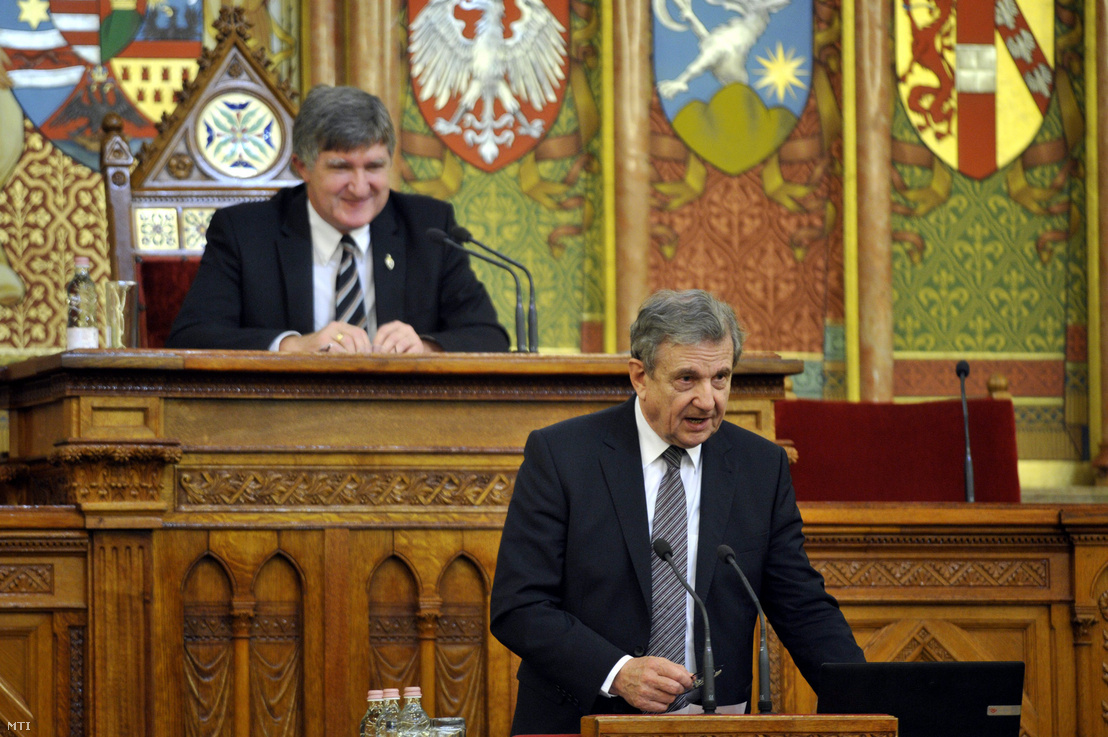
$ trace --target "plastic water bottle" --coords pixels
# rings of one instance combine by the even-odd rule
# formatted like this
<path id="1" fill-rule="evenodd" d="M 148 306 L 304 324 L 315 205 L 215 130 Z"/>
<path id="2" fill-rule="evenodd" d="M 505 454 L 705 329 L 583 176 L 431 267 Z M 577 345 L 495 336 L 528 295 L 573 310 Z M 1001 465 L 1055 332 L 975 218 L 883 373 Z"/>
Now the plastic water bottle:
<path id="1" fill-rule="evenodd" d="M 375 723 L 375 732 L 378 737 L 385 737 L 386 731 L 386 722 L 398 723 L 400 715 L 399 701 L 400 697 L 400 693 L 399 689 L 393 688 L 383 690 L 383 700 L 381 704 L 381 711 Z"/>
<path id="2" fill-rule="evenodd" d="M 377 719 L 380 715 L 382 706 L 384 699 L 383 690 L 379 689 L 370 689 L 367 695 L 367 710 L 361 721 L 358 734 L 358 737 L 376 737 L 376 723 Z"/>
<path id="3" fill-rule="evenodd" d="M 421 687 L 408 687 L 403 690 L 405 702 L 400 714 L 399 727 L 400 737 L 428 737 L 430 733 L 430 719 L 422 707 L 421 702 Z"/>
<path id="4" fill-rule="evenodd" d="M 90 261 L 88 257 L 79 256 L 74 259 L 75 273 L 67 285 L 67 327 L 66 336 L 68 349 L 99 348 L 99 330 L 97 322 L 97 298 L 96 287 L 90 276 Z"/>

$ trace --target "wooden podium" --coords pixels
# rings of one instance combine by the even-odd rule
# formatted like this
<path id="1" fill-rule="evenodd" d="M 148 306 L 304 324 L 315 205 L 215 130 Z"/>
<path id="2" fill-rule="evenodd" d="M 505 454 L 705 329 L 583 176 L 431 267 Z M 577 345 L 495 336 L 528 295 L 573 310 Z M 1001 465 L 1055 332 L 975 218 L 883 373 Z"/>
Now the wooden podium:
<path id="1" fill-rule="evenodd" d="M 420 685 L 432 716 L 465 715 L 471 737 L 506 737 L 514 708 L 516 658 L 488 634 L 488 600 L 501 529 L 528 431 L 630 397 L 625 356 L 529 356 L 333 357 L 141 350 L 70 352 L 0 368 L 0 405 L 10 416 L 10 446 L 0 474 L 0 722 L 32 721 L 31 735 L 309 734 L 342 737 L 355 733 L 369 685 Z M 1108 506 L 850 503 L 802 503 L 806 548 L 870 660 L 1021 660 L 1027 664 L 1021 726 L 1027 737 L 1104 736 L 1108 689 Z M 800 370 L 800 362 L 751 355 L 739 362 L 727 419 L 772 438 L 774 401 L 784 396 L 784 377 Z M 776 712 L 810 714 L 817 701 L 771 630 L 771 689 Z M 757 721 L 725 716 L 728 729 Z"/>
<path id="2" fill-rule="evenodd" d="M 598 715 L 583 717 L 581 725 L 581 737 L 701 737 L 708 735 L 719 737 L 735 736 L 788 737 L 897 737 L 897 718 L 885 715 L 794 715 L 678 715 L 672 716 Z"/>

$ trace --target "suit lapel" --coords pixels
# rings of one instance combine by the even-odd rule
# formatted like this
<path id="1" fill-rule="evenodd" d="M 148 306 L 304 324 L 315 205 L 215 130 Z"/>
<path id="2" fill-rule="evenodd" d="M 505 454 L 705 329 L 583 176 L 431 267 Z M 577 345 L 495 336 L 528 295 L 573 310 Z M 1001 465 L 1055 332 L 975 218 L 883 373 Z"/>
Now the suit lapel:
<path id="1" fill-rule="evenodd" d="M 702 461 L 701 498 L 699 536 L 696 571 L 697 579 L 694 588 L 703 600 L 707 597 L 716 563 L 718 546 L 722 543 L 735 500 L 738 486 L 731 443 L 722 433 L 717 433 L 704 443 Z"/>
<path id="2" fill-rule="evenodd" d="M 308 205 L 305 186 L 301 185 L 293 193 L 286 211 L 288 213 L 275 245 L 286 292 L 286 319 L 291 328 L 303 334 L 314 332 L 314 316 L 312 248 L 307 209 Z"/>
<path id="3" fill-rule="evenodd" d="M 375 309 L 378 326 L 396 320 L 404 320 L 405 316 L 404 312 L 403 289 L 405 281 L 407 256 L 405 244 L 391 195 L 385 207 L 370 224 L 374 287 L 375 291 Z"/>
<path id="4" fill-rule="evenodd" d="M 644 603 L 649 611 L 651 596 L 651 564 L 644 482 L 641 466 L 641 457 L 634 415 L 634 397 L 623 405 L 603 442 L 600 457 L 602 471 L 643 597 Z"/>

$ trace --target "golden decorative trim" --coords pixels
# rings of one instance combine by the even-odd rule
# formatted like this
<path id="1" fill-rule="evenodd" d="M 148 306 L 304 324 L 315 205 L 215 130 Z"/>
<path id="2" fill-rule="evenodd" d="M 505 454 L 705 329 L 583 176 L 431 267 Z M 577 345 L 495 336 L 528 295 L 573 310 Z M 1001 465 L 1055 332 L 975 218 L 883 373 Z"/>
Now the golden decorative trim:
<path id="1" fill-rule="evenodd" d="M 279 468 L 240 468 L 231 470 L 220 467 L 178 469 L 176 484 L 179 505 L 252 507 L 329 506 L 359 506 L 490 507 L 507 505 L 514 485 L 515 473 L 454 470 L 383 469 L 370 470 L 360 467 L 337 467 L 324 470 L 299 467 Z"/>
<path id="2" fill-rule="evenodd" d="M 23 565 L 0 565 L 0 595 L 49 594 L 54 594 L 54 566 L 50 564 L 25 564 Z"/>
<path id="3" fill-rule="evenodd" d="M 93 443 L 71 440 L 55 448 L 48 458 L 49 463 L 62 470 L 60 482 L 69 503 L 82 504 L 101 502 L 159 502 L 162 477 L 165 466 L 179 462 L 183 456 L 179 443 L 169 442 L 141 443 Z"/>
<path id="4" fill-rule="evenodd" d="M 901 559 L 877 561 L 860 559 L 856 560 L 813 560 L 813 565 L 831 587 L 951 587 L 974 588 L 991 587 L 1050 588 L 1050 565 L 1047 559 L 1025 560 L 964 559 L 954 560 L 931 560 Z"/>

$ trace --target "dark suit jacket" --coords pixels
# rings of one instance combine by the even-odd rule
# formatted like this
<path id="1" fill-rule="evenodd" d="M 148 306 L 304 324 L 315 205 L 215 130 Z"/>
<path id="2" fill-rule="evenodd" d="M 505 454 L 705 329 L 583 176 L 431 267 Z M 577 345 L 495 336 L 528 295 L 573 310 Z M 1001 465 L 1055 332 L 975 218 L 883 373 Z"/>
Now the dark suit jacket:
<path id="1" fill-rule="evenodd" d="M 207 230 L 207 244 L 198 272 L 167 339 L 167 347 L 218 349 L 267 349 L 276 336 L 291 329 L 304 334 L 313 332 L 312 252 L 305 185 L 281 190 L 269 201 L 243 204 L 216 211 Z M 436 341 L 447 351 L 500 351 L 509 349 L 508 336 L 499 323 L 487 291 L 471 270 L 467 255 L 448 246 L 434 244 L 424 235 L 429 227 L 449 231 L 455 224 L 451 205 L 428 197 L 391 192 L 385 209 L 370 224 L 377 320 L 379 326 L 396 319 L 409 324 L 422 336 Z M 393 269 L 386 267 L 386 255 L 392 256 Z"/>
<path id="2" fill-rule="evenodd" d="M 634 711 L 623 699 L 599 696 L 599 688 L 616 662 L 624 655 L 643 656 L 649 644 L 652 552 L 649 531 L 633 399 L 622 405 L 533 432 L 529 437 L 504 526 L 491 598 L 491 632 L 523 660 L 518 672 L 519 692 L 512 734 L 578 732 L 580 716 L 591 713 L 625 713 Z M 754 628 L 757 615 L 733 569 L 717 559 L 718 545 L 729 544 L 783 643 L 818 694 L 818 667 L 825 662 L 852 662 L 864 659 L 843 616 L 804 552 L 801 524 L 784 451 L 772 442 L 726 422 L 703 446 L 701 508 L 695 589 L 709 610 L 715 663 L 723 671 L 716 681 L 717 704 L 735 704 L 750 700 Z M 700 617 L 695 617 L 695 651 L 699 660 L 704 638 Z"/>

